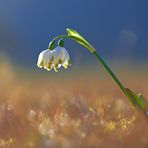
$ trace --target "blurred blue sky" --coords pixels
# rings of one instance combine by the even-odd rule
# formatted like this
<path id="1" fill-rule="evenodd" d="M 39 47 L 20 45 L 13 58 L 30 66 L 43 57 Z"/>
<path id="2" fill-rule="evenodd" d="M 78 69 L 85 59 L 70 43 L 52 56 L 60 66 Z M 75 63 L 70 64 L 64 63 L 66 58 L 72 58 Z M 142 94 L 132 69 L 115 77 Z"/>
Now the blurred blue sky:
<path id="1" fill-rule="evenodd" d="M 102 55 L 106 57 L 117 58 L 124 58 L 128 57 L 130 58 L 139 60 L 148 59 L 148 0 L 79 0 L 0 0 L 0 50 L 8 53 L 8 54 L 13 60 L 25 65 L 35 65 L 39 52 L 47 48 L 50 40 L 57 35 L 61 34 L 65 34 L 65 28 L 69 27 L 77 30 L 86 38 L 90 41 Z M 70 53 L 75 61 L 80 61 L 80 59 L 88 61 L 92 56 L 80 46 L 71 41 L 66 41 L 65 45 L 69 50 Z M 83 58 L 87 56 L 87 59 Z"/>

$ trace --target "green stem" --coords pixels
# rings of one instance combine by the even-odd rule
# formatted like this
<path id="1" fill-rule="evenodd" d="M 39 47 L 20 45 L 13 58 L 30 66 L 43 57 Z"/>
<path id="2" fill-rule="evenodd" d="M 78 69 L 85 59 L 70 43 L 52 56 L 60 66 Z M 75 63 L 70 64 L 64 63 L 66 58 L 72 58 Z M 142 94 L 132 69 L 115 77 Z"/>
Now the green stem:
<path id="1" fill-rule="evenodd" d="M 109 73 L 111 76 L 115 81 L 121 89 L 125 95 L 125 87 L 123 85 L 116 76 L 113 72 L 104 61 L 95 50 L 93 53 L 105 68 Z M 66 38 L 70 38 L 74 39 L 70 36 L 66 35 L 58 35 L 60 36 L 56 36 L 52 41 L 54 41 L 60 38 L 64 39 Z"/>
<path id="2" fill-rule="evenodd" d="M 60 35 L 58 36 L 57 36 L 54 38 L 53 39 L 51 42 L 55 41 L 56 40 L 62 38 L 60 39 L 71 38 L 67 35 Z"/>
<path id="3" fill-rule="evenodd" d="M 125 90 L 125 87 L 124 86 L 114 73 L 105 62 L 99 55 L 95 50 L 93 53 L 97 58 L 99 61 L 104 67 L 108 72 L 109 73 L 113 80 L 115 80 L 115 81 L 119 87 L 120 87 L 122 91 L 129 100 L 131 104 L 131 105 L 133 108 L 134 110 L 134 103 L 133 102 Z"/>
<path id="4" fill-rule="evenodd" d="M 75 36 L 71 35 L 60 35 L 55 37 L 52 41 L 52 42 L 60 38 L 63 39 L 68 38 L 72 39 L 86 48 L 92 53 L 96 56 L 99 61 L 104 67 L 110 75 L 114 81 L 115 81 L 122 91 L 127 97 L 131 103 L 131 104 L 134 108 L 134 105 L 129 95 L 128 93 L 127 95 L 126 88 L 124 86 L 114 73 L 110 68 L 105 62 L 99 55 L 96 51 L 94 47 L 93 49 L 93 46 L 90 44 L 82 37 L 75 31 L 74 32 L 76 35 Z"/>
<path id="5" fill-rule="evenodd" d="M 113 79 L 114 81 L 115 79 L 115 81 L 119 87 L 120 87 L 124 94 L 125 94 L 125 87 L 123 85 L 117 77 L 113 72 L 104 61 L 99 55 L 96 51 L 94 52 L 93 53 L 104 67 L 109 73 Z"/>

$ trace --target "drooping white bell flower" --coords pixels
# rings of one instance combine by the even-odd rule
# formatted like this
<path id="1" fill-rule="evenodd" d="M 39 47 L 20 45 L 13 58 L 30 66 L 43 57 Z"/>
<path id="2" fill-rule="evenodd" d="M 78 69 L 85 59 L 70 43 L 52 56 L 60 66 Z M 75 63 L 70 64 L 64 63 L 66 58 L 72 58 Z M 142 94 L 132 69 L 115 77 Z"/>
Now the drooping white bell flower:
<path id="1" fill-rule="evenodd" d="M 59 46 L 58 45 L 55 49 L 51 50 L 48 49 L 43 51 L 39 54 L 37 65 L 39 68 L 43 68 L 48 70 L 49 71 L 54 68 L 54 69 L 57 73 L 58 69 L 59 68 L 62 66 L 65 68 L 66 68 L 70 65 L 69 61 L 70 61 L 69 55 L 67 51 L 64 47 Z"/>

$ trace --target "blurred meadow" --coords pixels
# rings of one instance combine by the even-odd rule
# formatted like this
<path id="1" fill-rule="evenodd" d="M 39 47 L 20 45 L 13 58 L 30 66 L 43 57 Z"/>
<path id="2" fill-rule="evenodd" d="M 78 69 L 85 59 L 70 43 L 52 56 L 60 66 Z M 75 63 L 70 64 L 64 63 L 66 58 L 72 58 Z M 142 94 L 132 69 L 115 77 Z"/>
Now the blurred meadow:
<path id="1" fill-rule="evenodd" d="M 142 93 L 148 100 L 148 21 L 147 17 L 148 11 L 148 2 L 145 0 L 126 0 L 122 1 L 116 0 L 80 0 L 43 0 L 24 0 L 26 1 L 16 0 L 10 1 L 4 0 L 0 0 L 0 148 L 148 148 L 148 119 L 139 109 L 133 110 L 128 100 L 119 88 L 93 56 L 90 52 L 72 41 L 65 40 L 65 47 L 68 51 L 70 55 L 72 66 L 67 69 L 60 69 L 58 73 L 45 71 L 44 69 L 39 69 L 36 65 L 39 53 L 47 48 L 50 41 L 57 35 L 66 34 L 65 29 L 69 27 L 75 29 L 91 43 L 95 47 L 98 52 L 112 68 L 115 73 L 123 83 L 123 84 L 137 93 Z"/>
<path id="2" fill-rule="evenodd" d="M 65 72 L 61 71 L 61 74 L 56 73 L 42 72 L 45 70 L 39 70 L 38 72 L 34 73 L 28 69 L 16 68 L 7 58 L 1 58 L 0 67 L 1 67 L 0 74 L 0 147 L 23 148 L 71 148 L 77 148 L 89 147 L 96 148 L 100 147 L 105 148 L 127 147 L 142 148 L 148 147 L 148 134 L 147 117 L 142 114 L 139 110 L 134 110 L 132 109 L 128 100 L 122 93 L 116 85 L 103 70 L 96 70 L 92 67 L 81 70 L 76 69 L 72 70 L 72 67 Z M 132 88 L 136 91 L 139 91 L 147 97 L 148 93 L 147 91 L 148 87 L 147 79 L 148 71 L 142 68 L 136 66 L 138 70 L 133 71 L 134 65 L 123 67 L 118 73 L 126 85 Z M 116 64 L 113 64 L 115 69 L 119 69 Z"/>

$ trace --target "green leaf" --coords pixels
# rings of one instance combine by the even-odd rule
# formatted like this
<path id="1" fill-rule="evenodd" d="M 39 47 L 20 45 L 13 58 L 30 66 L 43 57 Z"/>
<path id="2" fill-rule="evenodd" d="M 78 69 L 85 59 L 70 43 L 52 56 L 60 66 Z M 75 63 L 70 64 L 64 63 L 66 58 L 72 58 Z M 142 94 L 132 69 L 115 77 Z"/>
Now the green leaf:
<path id="1" fill-rule="evenodd" d="M 144 110 L 148 111 L 148 102 L 145 97 L 141 94 L 138 94 L 139 99 L 141 99 L 143 103 Z"/>
<path id="2" fill-rule="evenodd" d="M 68 36 L 73 36 L 78 37 L 78 38 L 86 41 L 87 42 L 77 31 L 69 28 L 66 29 L 66 30 L 68 34 Z"/>
<path id="3" fill-rule="evenodd" d="M 137 104 L 137 102 L 135 98 L 135 94 L 130 90 L 131 89 L 125 88 L 125 92 L 127 96 L 135 107 Z"/>
<path id="4" fill-rule="evenodd" d="M 68 28 L 66 30 L 68 34 L 68 36 L 77 42 L 85 47 L 91 52 L 94 53 L 92 52 L 96 51 L 94 47 L 89 43 L 87 43 L 89 42 L 85 40 L 87 39 L 85 39 L 75 30 Z"/>
<path id="5" fill-rule="evenodd" d="M 143 111 L 147 111 L 148 109 L 148 103 L 145 98 L 141 95 L 136 95 L 134 92 L 127 88 L 125 88 L 125 91 L 127 95 L 131 100 L 134 105 L 136 105 L 142 109 Z"/>

